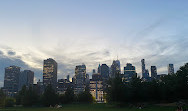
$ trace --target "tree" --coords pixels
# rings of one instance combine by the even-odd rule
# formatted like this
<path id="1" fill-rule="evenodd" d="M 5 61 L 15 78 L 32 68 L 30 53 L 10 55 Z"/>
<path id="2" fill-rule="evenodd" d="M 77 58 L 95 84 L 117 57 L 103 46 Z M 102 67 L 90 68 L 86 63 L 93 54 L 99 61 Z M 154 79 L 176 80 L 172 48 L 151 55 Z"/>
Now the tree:
<path id="1" fill-rule="evenodd" d="M 120 102 L 124 102 L 125 98 L 125 93 L 124 93 L 126 88 L 123 82 L 122 81 L 121 76 L 120 78 L 120 74 L 116 74 L 116 77 L 114 78 L 110 78 L 108 82 L 108 85 L 106 98 L 108 102 L 116 102 L 116 103 Z"/>
<path id="2" fill-rule="evenodd" d="M 68 87 L 65 93 L 66 94 L 60 95 L 60 98 L 59 96 L 60 100 L 59 98 L 60 102 L 63 104 L 64 102 L 66 104 L 74 102 L 75 98 L 74 92 L 73 89 L 74 88 Z"/>
<path id="3" fill-rule="evenodd" d="M 5 95 L 1 89 L 0 90 L 0 107 L 4 107 L 5 103 Z"/>
<path id="4" fill-rule="evenodd" d="M 13 98 L 6 98 L 5 101 L 5 107 L 13 107 L 15 104 L 16 100 Z"/>
<path id="5" fill-rule="evenodd" d="M 77 95 L 77 98 L 78 102 L 83 103 L 93 103 L 93 101 L 94 101 L 89 89 L 89 87 L 86 87 L 84 92 L 81 92 L 81 93 Z"/>
<path id="6" fill-rule="evenodd" d="M 43 105 L 47 107 L 51 106 L 55 106 L 58 102 L 58 96 L 54 90 L 51 85 L 48 85 L 45 90 L 43 95 L 42 96 L 42 101 Z"/>

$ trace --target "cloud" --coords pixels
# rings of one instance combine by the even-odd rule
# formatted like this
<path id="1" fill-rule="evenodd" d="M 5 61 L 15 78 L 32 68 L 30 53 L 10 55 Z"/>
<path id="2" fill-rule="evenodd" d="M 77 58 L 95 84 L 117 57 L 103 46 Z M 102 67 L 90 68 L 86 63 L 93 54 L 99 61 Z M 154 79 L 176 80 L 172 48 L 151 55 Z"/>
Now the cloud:
<path id="1" fill-rule="evenodd" d="M 17 55 L 16 54 L 16 52 L 10 50 L 6 53 L 11 56 Z"/>

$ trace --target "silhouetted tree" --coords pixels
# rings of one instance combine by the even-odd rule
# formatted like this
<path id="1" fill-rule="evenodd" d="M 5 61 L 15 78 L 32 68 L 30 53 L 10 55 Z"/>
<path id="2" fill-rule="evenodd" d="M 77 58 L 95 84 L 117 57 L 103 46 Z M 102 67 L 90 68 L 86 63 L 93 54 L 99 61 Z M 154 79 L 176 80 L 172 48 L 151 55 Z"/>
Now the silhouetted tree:
<path id="1" fill-rule="evenodd" d="M 125 88 L 126 90 L 124 83 L 123 83 L 121 78 L 120 75 L 121 74 L 116 74 L 115 78 L 110 78 L 108 82 L 108 85 L 106 98 L 108 102 L 124 102 L 125 96 Z"/>
<path id="2" fill-rule="evenodd" d="M 4 107 L 5 103 L 5 95 L 1 89 L 0 90 L 0 107 Z"/>
<path id="3" fill-rule="evenodd" d="M 86 87 L 84 92 L 81 92 L 81 93 L 77 95 L 77 98 L 78 102 L 83 103 L 93 103 L 93 101 L 94 101 L 89 89 L 89 87 Z"/>
<path id="4" fill-rule="evenodd" d="M 65 103 L 66 104 L 74 102 L 75 98 L 75 97 L 73 89 L 74 88 L 68 87 L 65 93 L 66 94 L 60 95 L 59 99 L 61 104 L 62 102 L 62 104 Z"/>
<path id="5" fill-rule="evenodd" d="M 58 102 L 58 96 L 54 90 L 51 85 L 48 85 L 45 89 L 44 94 L 42 96 L 42 101 L 43 105 L 48 107 L 51 106 L 55 106 Z"/>

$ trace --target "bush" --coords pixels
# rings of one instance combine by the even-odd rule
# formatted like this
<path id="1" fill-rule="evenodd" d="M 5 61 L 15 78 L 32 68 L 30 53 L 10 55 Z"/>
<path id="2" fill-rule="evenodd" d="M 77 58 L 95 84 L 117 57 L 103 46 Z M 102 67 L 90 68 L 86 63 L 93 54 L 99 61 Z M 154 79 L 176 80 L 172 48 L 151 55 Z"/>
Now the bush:
<path id="1" fill-rule="evenodd" d="M 13 107 L 15 104 L 16 100 L 13 98 L 6 98 L 5 101 L 5 107 Z"/>

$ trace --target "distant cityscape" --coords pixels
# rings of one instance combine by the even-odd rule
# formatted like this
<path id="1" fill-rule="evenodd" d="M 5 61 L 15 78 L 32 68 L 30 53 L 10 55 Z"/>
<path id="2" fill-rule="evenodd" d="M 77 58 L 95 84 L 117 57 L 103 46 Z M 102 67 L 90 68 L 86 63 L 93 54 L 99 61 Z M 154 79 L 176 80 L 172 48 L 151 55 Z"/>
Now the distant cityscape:
<path id="1" fill-rule="evenodd" d="M 55 91 L 59 94 L 64 94 L 66 91 L 68 87 L 70 87 L 74 89 L 74 94 L 78 94 L 84 91 L 86 87 L 89 87 L 91 93 L 94 98 L 95 96 L 96 101 L 100 102 L 104 102 L 105 101 L 103 96 L 107 87 L 107 82 L 109 78 L 115 78 L 118 73 L 122 79 L 123 82 L 130 82 L 130 81 L 132 77 L 136 77 L 138 76 L 136 72 L 136 67 L 129 63 L 124 67 L 124 70 L 122 74 L 120 62 L 119 60 L 113 60 L 112 64 L 110 67 L 106 64 L 99 64 L 98 69 L 93 69 L 92 79 L 89 78 L 89 74 L 87 74 L 86 69 L 86 65 L 84 64 L 80 64 L 82 65 L 75 66 L 75 74 L 72 79 L 72 81 L 70 81 L 70 77 L 68 74 L 66 79 L 57 79 L 57 68 L 58 64 L 54 59 L 50 58 L 43 61 L 43 81 L 39 80 L 36 85 L 35 83 L 34 85 L 34 72 L 30 70 L 28 70 L 20 71 L 21 67 L 15 66 L 10 66 L 5 68 L 4 83 L 4 87 L 1 88 L 7 96 L 13 97 L 14 96 L 21 90 L 24 85 L 28 88 L 31 87 L 39 94 L 43 94 L 45 88 L 50 84 Z M 149 74 L 149 70 L 146 67 L 145 63 L 145 59 L 141 59 L 142 76 L 141 80 L 144 81 L 160 80 L 161 77 L 167 75 L 167 74 L 158 74 L 157 71 L 157 67 L 155 66 L 151 66 L 151 74 Z M 174 74 L 174 65 L 169 63 L 167 68 L 168 70 L 168 75 L 170 75 Z"/>

